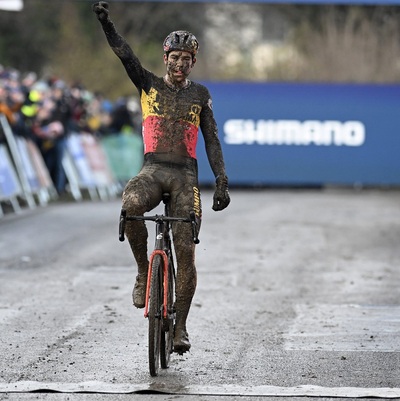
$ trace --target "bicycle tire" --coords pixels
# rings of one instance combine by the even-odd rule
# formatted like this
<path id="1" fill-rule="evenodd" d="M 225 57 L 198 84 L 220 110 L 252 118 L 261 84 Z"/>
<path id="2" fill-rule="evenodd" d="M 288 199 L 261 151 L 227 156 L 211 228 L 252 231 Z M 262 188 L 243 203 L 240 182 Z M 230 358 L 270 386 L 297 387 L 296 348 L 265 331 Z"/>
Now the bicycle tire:
<path id="1" fill-rule="evenodd" d="M 149 370 L 151 376 L 157 376 L 158 374 L 160 362 L 160 344 L 162 320 L 161 317 L 163 300 L 162 293 L 162 277 L 163 261 L 161 255 L 155 255 L 152 264 L 152 271 L 148 314 L 149 324 L 148 338 L 149 346 L 148 352 L 149 362 Z"/>
<path id="2" fill-rule="evenodd" d="M 174 296 L 175 286 L 174 267 L 171 259 L 169 259 L 168 270 L 168 287 L 167 310 L 167 317 L 163 318 L 163 322 L 161 332 L 160 355 L 161 366 L 164 370 L 169 367 L 170 357 L 172 353 L 173 347 L 174 326 L 175 316 Z"/>

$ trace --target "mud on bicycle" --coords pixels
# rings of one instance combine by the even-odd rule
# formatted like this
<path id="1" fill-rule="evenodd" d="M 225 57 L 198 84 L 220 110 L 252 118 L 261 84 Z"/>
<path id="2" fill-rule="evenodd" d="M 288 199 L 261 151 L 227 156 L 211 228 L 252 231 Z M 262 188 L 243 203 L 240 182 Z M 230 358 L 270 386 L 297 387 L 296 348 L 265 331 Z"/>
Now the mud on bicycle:
<path id="1" fill-rule="evenodd" d="M 154 249 L 150 256 L 146 292 L 144 316 L 149 321 L 148 338 L 148 355 L 150 376 L 157 376 L 160 365 L 163 369 L 168 368 L 171 352 L 183 353 L 173 349 L 174 328 L 176 312 L 175 307 L 175 290 L 176 272 L 173 251 L 173 242 L 171 234 L 171 223 L 176 222 L 190 223 L 192 228 L 192 239 L 195 244 L 199 243 L 198 235 L 199 227 L 195 212 L 191 211 L 188 217 L 176 217 L 170 216 L 169 204 L 170 194 L 165 192 L 162 197 L 164 205 L 164 214 L 148 216 L 128 216 L 125 209 L 121 210 L 119 225 L 119 240 L 123 242 L 126 222 L 138 220 L 155 222 L 156 226 L 155 244 Z"/>

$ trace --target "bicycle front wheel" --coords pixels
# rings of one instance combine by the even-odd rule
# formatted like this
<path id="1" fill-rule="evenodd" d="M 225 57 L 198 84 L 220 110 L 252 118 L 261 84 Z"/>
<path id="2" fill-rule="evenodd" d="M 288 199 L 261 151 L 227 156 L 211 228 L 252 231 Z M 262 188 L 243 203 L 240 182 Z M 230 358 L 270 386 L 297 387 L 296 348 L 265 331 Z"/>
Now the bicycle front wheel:
<path id="1" fill-rule="evenodd" d="M 152 271 L 150 291 L 149 306 L 148 312 L 149 326 L 148 338 L 149 344 L 149 351 L 148 355 L 149 359 L 149 368 L 151 376 L 157 376 L 160 362 L 160 344 L 162 320 L 161 318 L 163 299 L 162 291 L 163 261 L 161 255 L 155 255 L 152 264 Z"/>
<path id="2" fill-rule="evenodd" d="M 174 327 L 175 315 L 174 295 L 175 293 L 175 284 L 174 269 L 172 260 L 169 260 L 168 271 L 168 285 L 167 308 L 167 317 L 162 319 L 161 341 L 160 348 L 161 367 L 164 369 L 169 367 L 170 356 L 172 352 L 173 346 Z"/>

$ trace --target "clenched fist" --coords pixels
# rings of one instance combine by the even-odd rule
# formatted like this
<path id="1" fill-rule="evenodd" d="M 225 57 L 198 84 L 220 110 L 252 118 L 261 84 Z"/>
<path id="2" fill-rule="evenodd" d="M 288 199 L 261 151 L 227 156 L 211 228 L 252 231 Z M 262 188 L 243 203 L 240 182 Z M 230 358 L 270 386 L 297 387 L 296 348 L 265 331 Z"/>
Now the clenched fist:
<path id="1" fill-rule="evenodd" d="M 216 181 L 216 188 L 213 199 L 213 204 L 212 209 L 215 211 L 220 211 L 224 209 L 229 205 L 230 201 L 230 197 L 228 189 L 228 178 L 225 176 L 219 176 Z"/>
<path id="2" fill-rule="evenodd" d="M 99 21 L 103 22 L 108 20 L 109 15 L 108 6 L 109 6 L 107 2 L 101 1 L 100 2 L 94 3 L 92 7 L 93 10 L 96 14 Z"/>

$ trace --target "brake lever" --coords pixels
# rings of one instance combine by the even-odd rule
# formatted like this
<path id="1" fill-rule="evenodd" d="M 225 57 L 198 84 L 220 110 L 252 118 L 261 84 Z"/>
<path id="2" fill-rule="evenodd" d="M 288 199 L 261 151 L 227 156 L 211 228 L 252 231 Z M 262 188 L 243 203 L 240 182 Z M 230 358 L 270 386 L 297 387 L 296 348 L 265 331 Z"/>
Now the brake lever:
<path id="1" fill-rule="evenodd" d="M 125 209 L 121 209 L 120 219 L 119 224 L 119 241 L 123 242 L 125 240 L 124 231 L 125 233 L 126 215 L 126 211 Z"/>
<path id="2" fill-rule="evenodd" d="M 199 237 L 198 239 L 198 234 L 196 216 L 194 211 L 191 211 L 190 213 L 190 217 L 192 229 L 192 233 L 193 241 L 195 244 L 199 244 L 200 242 Z"/>

